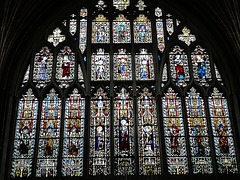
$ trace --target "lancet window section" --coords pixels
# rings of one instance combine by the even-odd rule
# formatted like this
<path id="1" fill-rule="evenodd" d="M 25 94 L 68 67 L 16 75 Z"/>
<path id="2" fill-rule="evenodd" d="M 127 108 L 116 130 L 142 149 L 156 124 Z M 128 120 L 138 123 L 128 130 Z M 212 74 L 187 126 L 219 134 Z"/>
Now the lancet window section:
<path id="1" fill-rule="evenodd" d="M 137 43 L 152 43 L 152 37 L 151 22 L 144 14 L 140 14 L 139 17 L 137 17 L 134 21 L 133 26 L 134 24 L 134 42 Z"/>
<path id="2" fill-rule="evenodd" d="M 131 41 L 131 35 L 130 22 L 126 17 L 125 18 L 123 14 L 121 14 L 116 18 L 117 19 L 113 21 L 113 43 L 130 43 Z"/>

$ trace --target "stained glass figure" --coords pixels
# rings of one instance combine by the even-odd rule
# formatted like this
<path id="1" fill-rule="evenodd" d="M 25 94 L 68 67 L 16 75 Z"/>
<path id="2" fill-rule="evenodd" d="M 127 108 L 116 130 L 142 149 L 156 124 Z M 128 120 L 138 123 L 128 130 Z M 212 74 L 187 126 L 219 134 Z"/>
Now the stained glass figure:
<path id="1" fill-rule="evenodd" d="M 179 40 L 184 42 L 189 46 L 192 42 L 196 41 L 196 39 L 195 35 L 190 34 L 190 29 L 189 29 L 185 26 L 182 30 L 183 34 L 179 34 L 178 37 Z"/>
<path id="2" fill-rule="evenodd" d="M 113 0 L 113 6 L 117 8 L 115 9 L 117 9 L 121 11 L 128 9 L 127 8 L 130 4 L 130 0 Z"/>
<path id="3" fill-rule="evenodd" d="M 82 176 L 83 174 L 83 163 L 84 133 L 84 129 L 85 107 L 85 99 L 81 97 L 77 89 L 74 89 L 73 92 L 70 96 L 66 101 L 65 112 L 64 132 L 63 147 L 62 172 L 63 176 Z"/>
<path id="4" fill-rule="evenodd" d="M 82 54 L 83 54 L 86 49 L 87 43 L 87 20 L 85 19 L 81 19 L 80 22 L 80 28 L 79 43 L 79 48 Z"/>
<path id="5" fill-rule="evenodd" d="M 48 83 L 51 81 L 52 73 L 53 57 L 53 53 L 51 53 L 49 49 L 45 45 L 40 51 L 40 52 L 35 54 L 34 64 L 33 77 L 33 82 L 37 83 L 36 86 L 38 88 L 42 88 L 46 87 L 47 83 Z"/>
<path id="6" fill-rule="evenodd" d="M 65 46 L 64 49 L 60 50 L 60 54 L 59 52 L 57 58 L 56 75 L 56 79 L 60 84 L 59 86 L 62 88 L 66 88 L 70 85 L 68 84 L 73 81 L 74 77 L 75 58 L 75 53 L 72 52 L 70 48 L 71 47 Z"/>
<path id="7" fill-rule="evenodd" d="M 184 125 L 182 115 L 182 111 L 181 100 L 173 90 L 172 88 L 169 88 L 167 93 L 165 93 L 164 97 L 162 97 L 163 118 L 164 124 L 164 129 L 165 139 L 166 149 L 168 168 L 168 172 L 173 175 L 186 174 L 188 173 L 187 155 L 186 148 L 186 143 L 184 129 Z"/>
<path id="8" fill-rule="evenodd" d="M 36 176 L 39 177 L 53 177 L 57 175 L 57 162 L 59 147 L 60 129 L 61 107 L 61 100 L 56 93 L 54 89 L 51 89 L 49 94 L 47 94 L 47 97 L 43 100 L 42 107 L 41 117 L 40 130 L 39 136 L 38 153 L 37 165 Z"/>
<path id="9" fill-rule="evenodd" d="M 188 95 L 185 100 L 186 100 L 187 117 L 188 125 L 190 140 L 191 153 L 192 157 L 193 171 L 194 174 L 213 174 L 212 159 L 210 156 L 210 149 L 208 132 L 206 116 L 203 98 L 199 95 L 201 93 L 197 93 L 195 88 L 192 87 L 188 93 L 187 92 Z"/>
<path id="10" fill-rule="evenodd" d="M 78 66 L 78 81 L 80 82 L 84 82 L 84 80 L 82 70 L 80 66 L 80 63 Z"/>
<path id="11" fill-rule="evenodd" d="M 210 67 L 209 56 L 207 52 L 202 47 L 198 45 L 192 53 L 191 55 L 193 70 L 194 79 L 202 86 L 209 86 L 209 81 L 211 81 L 211 72 Z"/>
<path id="12" fill-rule="evenodd" d="M 133 108 L 133 104 L 132 99 L 129 94 L 125 88 L 122 88 L 115 98 L 114 103 L 114 151 L 115 163 L 114 161 L 115 167 L 115 175 L 134 175 L 135 173 L 135 163 L 134 158 L 135 154 L 134 147 L 135 147 L 134 142 L 134 129 Z"/>
<path id="13" fill-rule="evenodd" d="M 30 69 L 30 65 L 28 65 L 28 67 L 25 73 L 22 83 L 22 87 L 28 82 L 29 78 Z"/>
<path id="14" fill-rule="evenodd" d="M 126 49 L 120 49 L 119 48 L 118 53 L 114 53 L 114 80 L 132 80 L 132 70 L 131 55 L 130 53 L 126 53 Z"/>
<path id="15" fill-rule="evenodd" d="M 140 48 L 140 53 L 138 53 L 135 55 L 136 71 L 136 79 L 139 80 L 154 80 L 154 73 L 153 58 L 152 54 L 147 52 L 147 49 L 143 49 L 145 48 L 141 49 Z"/>
<path id="16" fill-rule="evenodd" d="M 61 35 L 61 31 L 58 27 L 53 31 L 53 35 L 49 35 L 48 38 L 48 42 L 53 43 L 53 47 L 54 45 L 55 47 L 60 43 L 64 41 L 65 41 L 65 35 Z"/>
<path id="17" fill-rule="evenodd" d="M 32 173 L 32 159 L 34 154 L 35 140 L 36 130 L 37 118 L 38 106 L 38 102 L 37 98 L 33 95 L 32 89 L 28 89 L 26 93 L 19 101 L 18 107 L 18 111 L 16 123 L 16 128 L 14 142 L 14 147 L 12 163 L 12 167 L 11 176 L 14 177 L 27 177 L 31 175 Z"/>
<path id="18" fill-rule="evenodd" d="M 110 166 L 111 162 L 110 161 L 110 126 L 109 128 L 110 122 L 110 108 L 109 110 L 110 103 L 109 99 L 107 95 L 102 88 L 99 88 L 92 98 L 91 103 L 91 110 L 90 131 L 90 142 L 89 163 L 89 174 L 92 175 L 109 175 L 111 171 Z"/>
<path id="19" fill-rule="evenodd" d="M 215 152 L 217 160 L 217 165 L 218 173 L 223 173 L 227 174 L 232 173 L 236 173 L 238 172 L 235 148 L 234 143 L 233 135 L 231 126 L 231 121 L 229 117 L 229 113 L 227 100 L 219 90 L 215 87 L 214 87 L 213 91 L 208 99 L 209 103 L 209 108 L 210 112 L 211 122 L 213 133 L 214 138 Z"/>
<path id="20" fill-rule="evenodd" d="M 96 18 L 92 23 L 92 43 L 109 43 L 110 41 L 110 26 L 109 22 L 104 15 L 100 14 Z"/>
<path id="21" fill-rule="evenodd" d="M 214 66 L 216 78 L 219 82 L 222 82 L 222 79 L 218 69 L 215 63 Z"/>
<path id="22" fill-rule="evenodd" d="M 130 25 L 130 21 L 125 18 L 123 14 L 121 14 L 116 18 L 117 19 L 113 21 L 113 43 L 130 43 L 131 41 L 131 34 Z"/>
<path id="23" fill-rule="evenodd" d="M 174 30 L 173 19 L 170 17 L 173 15 L 170 14 L 165 15 L 167 16 L 166 22 L 166 26 L 168 34 L 171 36 L 173 34 Z"/>
<path id="24" fill-rule="evenodd" d="M 71 17 L 69 24 L 69 31 L 72 36 L 74 36 L 77 30 L 77 21 L 75 17 L 77 16 L 74 14 L 72 14 Z"/>
<path id="25" fill-rule="evenodd" d="M 99 11 L 105 10 L 103 9 L 106 7 L 108 6 L 104 4 L 106 3 L 102 0 L 99 0 L 97 5 L 94 7 L 97 7 Z"/>
<path id="26" fill-rule="evenodd" d="M 164 32 L 163 25 L 163 20 L 161 19 L 156 19 L 156 28 L 157 36 L 158 50 L 159 48 L 160 52 L 163 52 L 165 48 Z"/>
<path id="27" fill-rule="evenodd" d="M 137 17 L 134 21 L 134 42 L 137 43 L 152 43 L 152 36 L 151 23 L 149 19 L 142 14 L 140 14 L 139 17 Z"/>
<path id="28" fill-rule="evenodd" d="M 147 7 L 144 3 L 144 1 L 143 0 L 139 0 L 136 6 L 137 7 L 139 11 L 144 11 L 144 8 Z"/>
<path id="29" fill-rule="evenodd" d="M 190 79 L 189 74 L 189 70 L 187 56 L 185 52 L 178 46 L 174 46 L 173 51 L 169 53 L 169 57 L 171 73 L 172 80 L 176 83 L 177 86 L 181 87 L 185 87 Z"/>
<path id="30" fill-rule="evenodd" d="M 94 81 L 98 81 L 109 80 L 110 78 L 110 69 L 109 54 L 104 52 L 104 49 L 100 48 L 98 50 L 97 48 L 97 53 L 93 53 L 92 56 L 91 76 L 91 80 Z"/>
<path id="31" fill-rule="evenodd" d="M 158 7 L 156 8 L 155 9 L 155 16 L 160 17 L 162 17 L 162 9 Z"/>
<path id="32" fill-rule="evenodd" d="M 146 88 L 143 89 L 138 98 L 138 125 L 139 153 L 139 169 L 140 175 L 157 175 L 161 173 L 160 160 L 159 139 L 157 122 L 157 118 L 156 103 L 155 99 L 150 91 Z"/>
<path id="33" fill-rule="evenodd" d="M 167 82 L 168 78 L 167 71 L 167 65 L 165 62 L 163 69 L 162 78 L 162 82 L 165 82 L 163 83 Z"/>

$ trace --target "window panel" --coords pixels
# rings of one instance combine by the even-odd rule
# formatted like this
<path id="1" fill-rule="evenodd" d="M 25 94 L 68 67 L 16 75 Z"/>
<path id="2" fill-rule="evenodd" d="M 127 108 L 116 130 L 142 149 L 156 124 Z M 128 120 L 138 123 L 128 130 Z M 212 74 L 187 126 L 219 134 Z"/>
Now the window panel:
<path id="1" fill-rule="evenodd" d="M 130 43 L 131 41 L 131 36 L 130 21 L 125 18 L 123 14 L 121 14 L 116 18 L 117 19 L 113 21 L 113 43 Z"/>
<path id="2" fill-rule="evenodd" d="M 151 25 L 151 21 L 144 16 L 146 15 L 140 14 L 139 17 L 137 17 L 134 21 L 133 26 L 134 24 L 134 42 L 137 43 L 152 43 L 152 34 Z"/>

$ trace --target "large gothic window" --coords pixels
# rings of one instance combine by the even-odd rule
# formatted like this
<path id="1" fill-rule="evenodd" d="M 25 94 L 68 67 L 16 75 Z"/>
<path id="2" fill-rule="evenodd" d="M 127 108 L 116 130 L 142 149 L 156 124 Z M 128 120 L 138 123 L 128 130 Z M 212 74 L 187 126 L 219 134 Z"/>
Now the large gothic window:
<path id="1" fill-rule="evenodd" d="M 238 173 L 237 149 L 233 131 L 233 119 L 227 95 L 227 90 L 217 64 L 210 55 L 211 47 L 200 40 L 196 32 L 184 24 L 184 20 L 179 20 L 168 8 L 158 6 L 151 8 L 146 1 L 114 0 L 110 1 L 96 0 L 90 5 L 78 7 L 70 14 L 66 14 L 56 27 L 47 31 L 43 45 L 37 44 L 23 79 L 19 97 L 16 115 L 14 141 L 12 147 L 11 166 L 9 174 L 12 178 L 21 177 L 54 177 L 59 178 L 67 176 L 94 177 L 149 176 L 153 177 L 178 175 L 185 176 Z"/>

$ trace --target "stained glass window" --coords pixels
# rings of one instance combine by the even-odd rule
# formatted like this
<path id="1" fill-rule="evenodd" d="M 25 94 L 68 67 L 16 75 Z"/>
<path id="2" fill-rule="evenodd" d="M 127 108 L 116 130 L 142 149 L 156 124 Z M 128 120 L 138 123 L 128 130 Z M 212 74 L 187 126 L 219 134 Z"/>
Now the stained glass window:
<path id="1" fill-rule="evenodd" d="M 131 55 L 130 53 L 126 53 L 126 49 L 120 49 L 119 48 L 118 53 L 114 53 L 114 80 L 132 80 L 132 68 L 131 59 Z"/>
<path id="2" fill-rule="evenodd" d="M 178 34 L 178 39 L 181 41 L 185 42 L 188 46 L 193 42 L 197 40 L 196 39 L 195 35 L 190 34 L 190 30 L 186 27 L 184 27 L 182 31 L 184 33 L 179 35 Z"/>
<path id="3" fill-rule="evenodd" d="M 209 86 L 209 82 L 211 79 L 211 74 L 210 67 L 209 56 L 207 52 L 202 47 L 198 45 L 192 53 L 191 55 L 193 70 L 194 79 L 202 86 Z"/>
<path id="4" fill-rule="evenodd" d="M 100 14 L 96 18 L 92 23 L 92 43 L 109 43 L 110 41 L 110 26 L 109 22 L 104 15 Z"/>
<path id="5" fill-rule="evenodd" d="M 177 95 L 172 88 L 168 88 L 168 90 L 162 98 L 163 117 L 164 129 L 165 140 L 166 148 L 167 160 L 168 168 L 168 172 L 173 175 L 186 174 L 188 173 L 187 153 L 186 148 L 186 142 L 185 138 L 184 125 L 183 121 L 181 99 Z"/>
<path id="6" fill-rule="evenodd" d="M 113 0 L 113 6 L 117 7 L 115 8 L 121 11 L 126 10 L 124 9 L 128 9 L 127 8 L 130 4 L 130 0 Z"/>
<path id="7" fill-rule="evenodd" d="M 185 87 L 190 78 L 189 75 L 189 70 L 187 56 L 185 52 L 179 46 L 175 46 L 173 49 L 173 51 L 169 53 L 169 59 L 170 63 L 171 75 L 172 79 L 176 84 L 177 85 L 181 87 Z"/>
<path id="8" fill-rule="evenodd" d="M 80 65 L 78 65 L 78 80 L 79 82 L 83 82 L 84 81 L 83 74 L 82 70 Z"/>
<path id="9" fill-rule="evenodd" d="M 36 86 L 36 87 L 41 88 L 45 87 L 51 80 L 52 75 L 53 57 L 53 53 L 51 53 L 49 49 L 45 45 L 40 51 L 40 52 L 35 54 L 34 64 L 33 77 L 33 82 L 37 83 Z"/>
<path id="10" fill-rule="evenodd" d="M 135 163 L 134 156 L 135 158 L 134 141 L 134 127 L 133 120 L 134 122 L 133 115 L 133 103 L 132 99 L 129 94 L 125 88 L 122 88 L 115 98 L 114 105 L 114 151 L 115 163 L 114 161 L 115 167 L 115 175 L 134 175 L 135 173 Z"/>
<path id="11" fill-rule="evenodd" d="M 134 21 L 134 42 L 137 43 L 152 43 L 152 36 L 151 23 L 150 21 L 147 17 L 146 18 L 144 14 L 140 14 L 139 17 L 137 17 Z"/>
<path id="12" fill-rule="evenodd" d="M 74 36 L 77 30 L 77 22 L 76 15 L 74 14 L 72 14 L 71 17 L 69 24 L 69 31 L 72 36 Z"/>
<path id="13" fill-rule="evenodd" d="M 95 81 L 99 81 L 108 80 L 110 79 L 110 69 L 109 54 L 104 52 L 105 50 L 101 48 L 99 48 L 98 50 L 97 48 L 97 53 L 93 53 L 92 56 L 91 76 L 91 80 Z"/>
<path id="14" fill-rule="evenodd" d="M 28 89 L 27 93 L 19 100 L 18 109 L 18 111 L 16 123 L 16 128 L 14 142 L 14 147 L 12 165 L 12 169 L 11 176 L 14 177 L 27 177 L 31 175 L 32 173 L 32 168 L 34 152 L 35 144 L 36 126 L 37 122 L 38 102 L 37 98 L 33 95 L 32 89 Z"/>
<path id="15" fill-rule="evenodd" d="M 210 112 L 211 122 L 213 133 L 214 138 L 215 152 L 217 160 L 217 168 L 219 173 L 236 173 L 238 172 L 236 159 L 236 155 L 233 137 L 232 127 L 232 124 L 230 120 L 227 100 L 219 90 L 215 87 L 214 87 L 213 91 L 208 99 Z"/>
<path id="16" fill-rule="evenodd" d="M 157 118 L 156 103 L 155 99 L 150 91 L 146 88 L 144 88 L 142 92 L 140 94 L 138 98 L 138 124 L 139 152 L 139 169 L 140 175 L 157 175 L 161 173 L 160 160 L 159 139 L 157 122 Z"/>
<path id="17" fill-rule="evenodd" d="M 101 88 L 100 87 L 94 95 L 91 101 L 91 110 L 90 131 L 90 148 L 89 157 L 90 155 L 89 164 L 89 174 L 92 175 L 109 175 L 111 171 L 110 166 L 110 110 L 109 105 L 110 107 L 110 102 L 106 92 Z"/>
<path id="18" fill-rule="evenodd" d="M 170 17 L 173 15 L 170 14 L 165 15 L 167 16 L 166 23 L 166 27 L 167 31 L 170 36 L 172 35 L 174 31 L 173 18 Z"/>
<path id="19" fill-rule="evenodd" d="M 53 35 L 49 35 L 48 38 L 48 40 L 51 44 L 52 42 L 54 47 L 55 45 L 55 47 L 60 43 L 66 40 L 64 39 L 66 38 L 65 35 L 61 35 L 61 31 L 58 27 L 53 31 Z"/>
<path id="20" fill-rule="evenodd" d="M 152 54 L 147 52 L 147 49 L 143 49 L 145 48 L 141 49 L 140 48 L 140 53 L 138 53 L 135 55 L 136 71 L 136 79 L 139 80 L 153 80 L 154 78 L 154 71 L 153 58 Z"/>
<path id="21" fill-rule="evenodd" d="M 138 0 L 138 2 L 136 6 L 137 7 L 139 11 L 144 11 L 144 8 L 147 7 L 144 2 L 143 0 Z"/>
<path id="22" fill-rule="evenodd" d="M 213 173 L 212 160 L 210 156 L 209 133 L 208 134 L 207 122 L 204 103 L 203 99 L 200 95 L 200 93 L 197 93 L 195 88 L 191 88 L 189 92 L 187 94 L 186 101 L 187 117 L 190 140 L 191 153 L 192 157 L 193 171 L 194 174 L 209 174 Z"/>
<path id="23" fill-rule="evenodd" d="M 66 88 L 70 85 L 68 84 L 73 81 L 74 77 L 75 58 L 75 54 L 71 51 L 70 47 L 66 46 L 65 45 L 64 49 L 60 50 L 60 53 L 58 53 L 57 60 L 56 75 L 56 79 L 60 84 L 59 86 L 62 88 Z"/>
<path id="24" fill-rule="evenodd" d="M 56 93 L 55 89 L 51 89 L 49 94 L 47 94 L 47 97 L 43 100 L 42 107 L 39 138 L 38 149 L 38 156 L 37 163 L 36 176 L 39 177 L 55 177 L 57 174 L 57 164 L 58 164 L 57 160 L 59 152 L 60 129 L 61 113 L 61 100 Z"/>
<path id="25" fill-rule="evenodd" d="M 116 18 L 117 19 L 113 21 L 113 42 L 116 43 L 130 43 L 131 41 L 131 34 L 130 25 L 130 21 L 125 18 L 123 14 L 121 14 Z"/>
<path id="26" fill-rule="evenodd" d="M 80 25 L 79 41 L 79 48 L 82 54 L 83 54 L 86 48 L 87 44 L 87 19 L 86 21 L 87 14 L 87 10 L 86 8 L 82 8 L 80 11 L 80 18 L 81 16 Z"/>
<path id="27" fill-rule="evenodd" d="M 85 99 L 81 97 L 77 89 L 74 89 L 73 92 L 70 96 L 66 101 L 65 110 L 64 134 L 63 145 L 63 149 L 62 172 L 63 176 L 82 176 L 83 174 L 83 163 L 84 133 L 84 129 L 85 107 Z"/>

